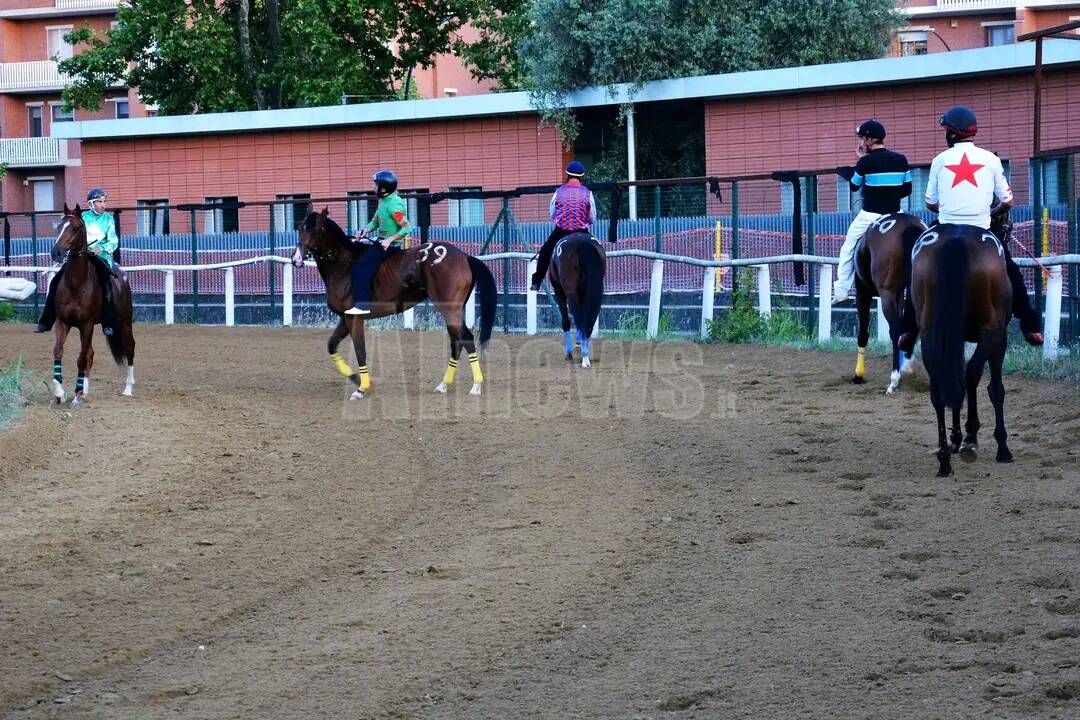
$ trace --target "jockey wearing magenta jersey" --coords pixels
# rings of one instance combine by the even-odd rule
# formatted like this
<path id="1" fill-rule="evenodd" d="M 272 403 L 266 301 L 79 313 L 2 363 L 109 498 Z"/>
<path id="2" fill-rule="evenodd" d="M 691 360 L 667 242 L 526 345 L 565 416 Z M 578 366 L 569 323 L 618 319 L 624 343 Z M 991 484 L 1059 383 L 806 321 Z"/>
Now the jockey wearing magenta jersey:
<path id="1" fill-rule="evenodd" d="M 101 320 L 102 330 L 105 335 L 110 336 L 114 334 L 116 314 L 112 294 L 112 276 L 123 277 L 113 258 L 113 254 L 119 245 L 113 216 L 106 210 L 107 194 L 102 188 L 94 188 L 89 191 L 87 198 L 88 210 L 82 211 L 81 218 L 85 226 L 87 239 L 87 249 L 98 276 L 102 294 Z M 55 321 L 55 291 L 63 271 L 62 266 L 51 283 L 43 311 L 35 332 L 42 333 L 51 329 Z"/>
<path id="2" fill-rule="evenodd" d="M 1008 240 L 991 221 L 991 215 L 1003 213 L 1012 206 L 1013 196 L 999 158 L 990 151 L 977 147 L 971 139 L 978 133 L 975 114 L 967 107 L 953 107 L 941 117 L 940 123 L 946 130 L 947 149 L 934 158 L 929 174 L 925 198 L 927 208 L 938 213 L 938 224 L 968 225 L 995 232 L 1001 241 L 1007 272 L 1013 292 L 1012 313 L 1020 320 L 1021 330 L 1028 343 L 1035 346 L 1043 344 L 1040 315 L 1031 305 L 1023 278 L 1008 249 Z M 909 329 L 901 339 L 901 346 L 908 351 L 913 344 L 918 331 L 909 287 L 906 314 L 910 314 Z"/>
<path id="3" fill-rule="evenodd" d="M 590 226 L 596 222 L 596 203 L 592 192 L 581 180 L 585 172 L 584 165 L 578 161 L 571 161 L 566 168 L 567 182 L 558 188 L 552 196 L 549 206 L 549 214 L 555 227 L 539 251 L 536 271 L 531 278 L 531 290 L 537 291 L 547 272 L 555 247 L 560 239 L 574 232 L 589 232 Z"/>

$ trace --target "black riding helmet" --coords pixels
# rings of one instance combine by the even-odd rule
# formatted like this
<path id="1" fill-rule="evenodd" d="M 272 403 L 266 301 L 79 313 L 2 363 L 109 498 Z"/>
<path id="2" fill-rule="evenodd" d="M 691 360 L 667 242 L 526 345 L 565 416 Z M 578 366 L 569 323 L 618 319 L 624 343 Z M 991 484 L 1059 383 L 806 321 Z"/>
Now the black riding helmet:
<path id="1" fill-rule="evenodd" d="M 375 185 L 378 197 L 384 197 L 396 191 L 398 184 L 398 179 L 394 173 L 388 170 L 380 170 L 373 174 L 372 179 Z"/>
<path id="2" fill-rule="evenodd" d="M 977 121 L 974 112 L 965 106 L 954 106 L 940 117 L 939 122 L 942 127 L 957 140 L 965 140 L 975 136 L 977 132 Z"/>
<path id="3" fill-rule="evenodd" d="M 880 142 L 885 140 L 886 132 L 884 125 L 879 121 L 875 119 L 869 119 L 861 124 L 857 130 L 857 136 L 862 137 L 868 137 Z"/>

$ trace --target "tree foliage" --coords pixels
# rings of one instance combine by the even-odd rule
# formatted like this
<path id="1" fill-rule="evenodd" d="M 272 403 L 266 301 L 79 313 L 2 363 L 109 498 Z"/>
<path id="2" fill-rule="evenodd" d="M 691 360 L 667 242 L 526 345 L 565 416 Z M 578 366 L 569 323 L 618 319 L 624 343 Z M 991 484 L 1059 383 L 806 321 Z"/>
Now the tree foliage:
<path id="1" fill-rule="evenodd" d="M 452 35 L 480 8 L 481 0 L 182 0 L 136 0 L 117 9 L 117 28 L 98 33 L 84 26 L 69 33 L 69 40 L 86 48 L 61 64 L 61 71 L 74 78 L 64 95 L 67 106 L 97 109 L 111 86 L 121 84 L 137 87 L 145 103 L 157 105 L 162 114 L 225 111 L 334 104 L 345 94 L 371 101 L 395 97 L 408 68 L 429 64 L 434 54 L 450 51 Z"/>

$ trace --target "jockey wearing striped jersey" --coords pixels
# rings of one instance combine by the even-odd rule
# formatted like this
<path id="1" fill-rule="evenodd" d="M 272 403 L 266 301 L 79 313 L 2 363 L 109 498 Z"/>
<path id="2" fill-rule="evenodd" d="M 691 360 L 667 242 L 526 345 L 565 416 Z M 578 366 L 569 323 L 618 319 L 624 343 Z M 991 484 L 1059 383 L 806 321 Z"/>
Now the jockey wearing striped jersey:
<path id="1" fill-rule="evenodd" d="M 879 121 L 872 119 L 863 123 L 857 130 L 859 141 L 856 151 L 859 157 L 856 168 L 840 168 L 837 173 L 849 180 L 851 191 L 861 191 L 862 203 L 861 210 L 852 221 L 841 249 L 837 280 L 834 286 L 833 303 L 845 302 L 854 283 L 855 273 L 855 254 L 858 242 L 871 225 L 886 214 L 899 212 L 901 199 L 910 195 L 912 187 L 910 170 L 905 156 L 885 148 L 884 141 L 886 134 L 885 128 Z"/>
<path id="2" fill-rule="evenodd" d="M 592 192 L 581 180 L 585 172 L 584 164 L 576 160 L 569 163 L 566 168 L 567 182 L 558 188 L 552 196 L 549 206 L 549 213 L 555 227 L 539 251 L 536 271 L 531 278 L 531 290 L 538 291 L 549 266 L 553 252 L 559 240 L 573 232 L 589 232 L 592 224 L 596 222 L 596 203 Z"/>
<path id="3" fill-rule="evenodd" d="M 976 116 L 969 108 L 957 106 L 942 115 L 939 122 L 945 129 L 948 148 L 933 159 L 929 174 L 925 198 L 927 208 L 938 213 L 938 224 L 970 225 L 993 232 L 1001 242 L 1007 272 L 1013 292 L 1012 312 L 1020 321 L 1021 331 L 1030 345 L 1043 345 L 1040 314 L 1031 306 L 1024 280 L 1008 249 L 1008 234 L 999 223 L 992 223 L 992 215 L 1002 214 L 1012 206 L 1013 196 L 999 158 L 990 151 L 977 147 L 971 139 L 977 134 Z M 910 288 L 905 311 L 907 329 L 900 340 L 901 348 L 910 351 L 918 332 Z"/>

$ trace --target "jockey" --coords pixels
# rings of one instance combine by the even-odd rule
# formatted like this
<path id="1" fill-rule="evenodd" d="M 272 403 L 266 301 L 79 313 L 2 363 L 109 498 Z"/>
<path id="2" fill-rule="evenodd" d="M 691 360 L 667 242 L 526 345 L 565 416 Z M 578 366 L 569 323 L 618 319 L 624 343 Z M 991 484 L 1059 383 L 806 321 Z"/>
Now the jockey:
<path id="1" fill-rule="evenodd" d="M 838 304 L 846 301 L 855 279 L 855 255 L 858 242 L 870 226 L 884 215 L 899 212 L 901 199 L 911 194 L 912 186 L 908 162 L 905 156 L 885 148 L 884 141 L 887 132 L 881 122 L 871 118 L 857 128 L 858 145 L 856 151 L 859 160 L 854 168 L 839 168 L 836 172 L 849 181 L 852 192 L 861 190 L 862 202 L 861 210 L 852 221 L 841 249 L 837 280 L 834 286 L 833 303 Z"/>
<path id="2" fill-rule="evenodd" d="M 348 315 L 364 315 L 372 313 L 369 306 L 371 300 L 372 284 L 380 264 L 386 257 L 392 246 L 400 247 L 400 241 L 409 238 L 410 225 L 406 215 L 407 205 L 397 192 L 398 180 L 395 174 L 388 170 L 380 170 L 372 176 L 379 202 L 375 215 L 363 231 L 358 231 L 355 238 L 359 242 L 365 241 L 367 232 L 378 231 L 378 242 L 365 243 L 366 248 L 352 267 L 353 306 L 344 312 Z"/>
<path id="3" fill-rule="evenodd" d="M 996 216 L 1012 207 L 1013 196 L 999 158 L 990 151 L 977 147 L 971 139 L 977 134 L 976 116 L 968 107 L 956 106 L 942 115 L 939 122 L 946 131 L 946 140 L 949 148 L 935 157 L 930 170 L 925 197 L 927 208 L 938 213 L 939 224 L 965 224 L 1004 235 L 996 225 L 991 223 L 991 209 Z M 1012 312 L 1020 321 L 1021 331 L 1029 345 L 1043 345 L 1040 315 L 1031 305 L 1023 278 L 1008 249 L 1007 237 L 999 237 L 1013 294 Z M 912 346 L 917 335 L 916 319 L 909 289 L 905 313 L 910 315 L 909 328 L 901 339 L 901 346 L 907 351 Z"/>
<path id="4" fill-rule="evenodd" d="M 101 322 L 103 333 L 108 336 L 114 335 L 116 315 L 112 294 L 111 276 L 122 278 L 123 276 L 113 259 L 113 254 L 119 245 L 113 216 L 106 210 L 107 194 L 102 188 L 93 188 L 88 192 L 87 199 L 88 210 L 82 211 L 81 218 L 86 226 L 87 242 L 87 249 L 97 272 L 102 293 Z M 50 286 L 44 310 L 35 331 L 41 333 L 50 330 L 55 321 L 55 291 L 64 268 L 60 268 Z"/>
<path id="5" fill-rule="evenodd" d="M 549 206 L 549 214 L 555 227 L 539 251 L 536 270 L 531 279 L 530 290 L 538 291 L 549 266 L 555 247 L 560 239 L 574 232 L 589 232 L 591 224 L 596 222 L 596 203 L 592 192 L 581 180 L 585 173 L 584 165 L 575 159 L 566 166 L 567 181 L 556 190 L 551 199 Z"/>

